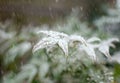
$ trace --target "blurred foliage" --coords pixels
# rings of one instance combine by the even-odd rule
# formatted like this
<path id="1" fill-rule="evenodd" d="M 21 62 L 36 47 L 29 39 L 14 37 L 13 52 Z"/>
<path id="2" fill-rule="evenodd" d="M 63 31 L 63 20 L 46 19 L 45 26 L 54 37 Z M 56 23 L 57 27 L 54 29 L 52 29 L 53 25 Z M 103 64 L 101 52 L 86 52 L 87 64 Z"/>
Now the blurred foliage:
<path id="1" fill-rule="evenodd" d="M 46 0 L 0 0 L 0 21 L 5 21 L 7 19 L 12 19 L 17 23 L 19 22 L 21 24 L 29 24 L 31 22 L 36 24 L 40 24 L 47 23 L 45 22 L 52 24 L 50 23 L 56 22 L 56 20 L 62 19 L 66 16 L 72 11 L 74 11 L 74 9 L 78 9 L 80 11 L 79 13 L 79 17 L 83 20 L 91 22 L 95 19 L 105 14 L 104 8 L 102 8 L 103 5 L 107 5 L 113 2 L 115 0 L 90 0 L 92 1 L 86 0 L 48 0 L 50 1 Z"/>
<path id="2" fill-rule="evenodd" d="M 119 72 L 120 68 L 120 64 L 115 64 L 114 73 L 114 75 L 116 83 L 119 82 L 120 82 L 120 78 L 119 80 L 120 76 L 120 70 Z"/>
<path id="3" fill-rule="evenodd" d="M 106 9 L 107 13 L 106 17 L 105 15 L 98 19 L 94 21 L 94 23 L 98 28 L 98 29 L 106 32 L 119 37 L 120 39 L 120 13 L 119 15 L 120 11 L 120 0 L 116 0 L 116 3 L 114 8 L 112 8 Z"/>
<path id="4" fill-rule="evenodd" d="M 97 56 L 100 60 L 101 61 L 97 63 L 93 63 L 84 53 L 82 54 L 77 52 L 76 48 L 74 49 L 70 48 L 69 50 L 70 54 L 74 55 L 74 56 L 65 57 L 64 55 L 60 48 L 55 48 L 52 53 L 48 53 L 44 50 L 39 51 L 34 53 L 32 53 L 32 46 L 36 44 L 35 43 L 37 40 L 41 38 L 41 34 L 39 37 L 36 33 L 40 30 L 53 30 L 67 33 L 68 34 L 74 34 L 74 33 L 85 37 L 85 39 L 96 36 L 102 39 L 107 39 L 114 36 L 111 35 L 111 34 L 103 32 L 103 30 L 99 30 L 94 28 L 94 27 L 89 25 L 89 23 L 85 22 L 79 20 L 75 14 L 71 14 L 67 19 L 66 21 L 56 23 L 51 27 L 44 25 L 36 27 L 30 24 L 30 25 L 25 26 L 21 26 L 21 24 L 15 24 L 11 21 L 7 21 L 3 24 L 4 23 L 0 23 L 0 74 L 0 82 L 5 83 L 119 83 L 120 73 L 119 74 L 120 67 L 119 63 L 114 63 L 114 66 L 112 66 L 113 62 L 111 62 L 103 56 L 99 56 L 103 54 L 96 52 Z M 100 21 L 98 23 L 101 23 L 101 26 L 97 25 L 97 20 L 94 24 L 97 27 L 103 27 L 105 21 L 104 22 Z M 21 28 L 15 30 L 16 27 Z M 74 62 L 71 60 L 75 59 L 75 61 Z M 114 54 L 114 50 L 113 53 L 111 54 Z M 108 21 L 111 22 L 111 20 Z M 119 46 L 120 45 L 116 46 L 119 47 Z M 80 56 L 83 55 L 85 56 Z M 108 64 L 109 66 L 106 65 Z"/>
<path id="5" fill-rule="evenodd" d="M 2 64 L 1 65 L 1 73 L 2 77 L 1 79 L 3 83 L 24 83 L 22 82 L 31 83 L 40 83 L 38 82 L 45 83 L 64 83 L 62 82 L 69 83 L 95 83 L 101 83 L 99 82 L 108 83 L 112 83 L 113 79 L 113 74 L 112 69 L 108 69 L 104 64 L 106 63 L 105 57 L 100 57 L 98 52 L 97 56 L 102 59 L 100 59 L 100 64 L 94 63 L 94 65 L 90 59 L 86 57 L 86 54 L 80 54 L 85 56 L 81 57 L 77 55 L 76 54 L 76 49 L 71 49 L 70 52 L 75 56 L 71 56 L 68 58 L 62 53 L 60 49 L 54 49 L 54 52 L 47 54 L 45 50 L 33 54 L 31 48 L 33 44 L 34 46 L 35 41 L 39 39 L 40 37 L 35 33 L 39 30 L 49 30 L 50 28 L 46 25 L 38 27 L 35 27 L 31 25 L 30 25 L 26 27 L 28 28 L 22 28 L 20 34 L 18 34 L 14 31 L 8 32 L 10 31 L 5 31 L 4 27 L 3 30 L 1 29 L 2 34 L 4 34 L 3 36 L 1 35 L 1 39 L 0 43 L 2 49 L 0 49 Z M 54 25 L 52 29 L 55 30 L 65 32 L 69 34 L 74 33 L 84 36 L 85 36 L 86 39 L 90 37 L 96 36 L 101 37 L 102 32 L 97 33 L 99 32 L 96 30 L 92 30 L 90 27 L 89 29 L 87 23 L 81 22 L 75 17 L 71 16 L 69 16 L 67 21 L 63 24 L 57 23 Z M 104 35 L 104 39 L 108 39 L 108 35 Z M 72 59 L 76 59 L 73 63 Z"/>

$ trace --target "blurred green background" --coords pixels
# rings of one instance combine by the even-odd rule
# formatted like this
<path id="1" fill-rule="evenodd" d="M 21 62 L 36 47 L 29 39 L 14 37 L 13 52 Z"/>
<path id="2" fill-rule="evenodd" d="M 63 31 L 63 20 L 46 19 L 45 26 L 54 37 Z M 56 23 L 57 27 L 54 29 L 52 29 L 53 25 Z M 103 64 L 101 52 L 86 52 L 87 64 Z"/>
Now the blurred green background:
<path id="1" fill-rule="evenodd" d="M 112 63 L 108 60 L 104 61 L 104 59 L 102 64 L 97 66 L 95 64 L 93 65 L 86 64 L 75 62 L 78 66 L 77 68 L 76 65 L 72 64 L 69 66 L 64 65 L 64 66 L 68 67 L 67 71 L 62 68 L 63 64 L 62 65 L 59 61 L 57 62 L 52 62 L 48 60 L 44 57 L 45 53 L 41 52 L 43 56 L 39 56 L 38 57 L 39 53 L 34 56 L 35 55 L 31 52 L 33 47 L 40 37 L 39 35 L 36 35 L 36 32 L 40 30 L 54 30 L 64 32 L 68 34 L 72 34 L 76 33 L 81 35 L 87 38 L 94 36 L 98 36 L 102 39 L 106 39 L 114 37 L 118 37 L 120 40 L 120 0 L 0 0 L 0 83 L 13 83 L 17 82 L 22 83 L 30 83 L 28 82 L 37 83 L 102 83 L 110 83 L 108 78 L 111 78 L 111 73 L 107 77 L 105 73 L 109 73 L 113 72 L 114 82 L 110 82 L 113 83 L 119 83 L 120 81 L 120 71 L 119 73 L 120 67 L 120 43 L 115 43 L 116 47 L 116 49 L 114 49 L 110 48 L 110 52 L 112 56 Z M 39 75 L 33 72 L 37 70 L 36 69 L 41 71 L 36 73 L 46 72 L 44 78 L 39 78 Z M 27 73 L 23 74 L 23 73 L 27 71 L 29 71 Z M 14 82 L 15 78 L 16 79 L 18 80 Z M 103 77 L 104 78 L 99 78 L 99 77 Z M 72 51 L 74 51 L 73 48 Z M 60 59 L 60 57 L 57 58 Z M 29 64 L 31 65 L 26 65 Z M 23 67 L 22 69 L 20 68 Z M 47 70 L 47 75 L 46 73 Z M 30 81 L 25 81 L 28 80 Z"/>

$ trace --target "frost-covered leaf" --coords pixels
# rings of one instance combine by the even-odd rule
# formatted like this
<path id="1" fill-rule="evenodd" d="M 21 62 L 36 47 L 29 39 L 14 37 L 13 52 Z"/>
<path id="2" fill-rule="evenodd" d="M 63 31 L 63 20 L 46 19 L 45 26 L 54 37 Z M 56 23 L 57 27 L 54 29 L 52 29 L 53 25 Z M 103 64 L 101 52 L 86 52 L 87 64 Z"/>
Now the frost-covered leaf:
<path id="1" fill-rule="evenodd" d="M 109 39 L 107 40 L 102 42 L 99 46 L 98 50 L 102 53 L 107 57 L 111 57 L 109 51 L 110 46 L 111 47 L 115 47 L 113 43 L 116 42 L 120 41 L 119 40 L 118 38 L 111 38 L 113 39 Z"/>
<path id="2" fill-rule="evenodd" d="M 105 41 L 103 41 L 109 44 L 115 42 L 119 42 L 119 39 L 117 38 L 111 38 Z"/>
<path id="3" fill-rule="evenodd" d="M 70 43 L 71 41 L 74 42 L 81 42 L 82 44 L 86 44 L 86 43 L 85 39 L 81 36 L 77 35 L 71 35 L 70 38 Z"/>
<path id="4" fill-rule="evenodd" d="M 105 56 L 110 58 L 111 56 L 109 52 L 109 46 L 107 45 L 103 45 L 99 47 L 99 51 L 105 55 Z"/>
<path id="5" fill-rule="evenodd" d="M 100 39 L 96 37 L 91 37 L 93 38 L 90 38 L 86 41 L 89 43 L 95 42 L 98 41 L 102 41 Z"/>
<path id="6" fill-rule="evenodd" d="M 66 56 L 68 56 L 68 44 L 67 40 L 62 40 L 62 39 L 58 41 L 58 44 L 59 46 L 63 51 Z"/>
<path id="7" fill-rule="evenodd" d="M 89 55 L 90 58 L 95 61 L 97 60 L 95 52 L 94 48 L 95 49 L 94 45 L 90 44 L 85 44 L 87 45 L 80 45 L 80 48 L 79 49 L 84 51 L 88 54 L 86 55 Z"/>
<path id="8" fill-rule="evenodd" d="M 52 46 L 56 44 L 57 43 L 57 39 L 56 41 L 55 39 L 51 37 L 46 37 L 48 38 L 44 38 L 37 43 L 33 48 L 33 52 L 35 52 L 41 49 L 46 48 L 50 46 Z"/>
<path id="9" fill-rule="evenodd" d="M 63 51 L 65 55 L 68 55 L 68 47 L 69 39 L 67 34 L 57 32 L 53 31 L 39 31 L 39 33 L 43 33 L 47 35 L 49 37 L 44 38 L 37 43 L 34 47 L 33 50 L 33 52 L 35 52 L 40 49 L 46 48 L 47 49 L 48 47 L 48 51 L 50 49 L 51 51 L 51 47 L 54 47 L 57 43 L 59 46 Z"/>

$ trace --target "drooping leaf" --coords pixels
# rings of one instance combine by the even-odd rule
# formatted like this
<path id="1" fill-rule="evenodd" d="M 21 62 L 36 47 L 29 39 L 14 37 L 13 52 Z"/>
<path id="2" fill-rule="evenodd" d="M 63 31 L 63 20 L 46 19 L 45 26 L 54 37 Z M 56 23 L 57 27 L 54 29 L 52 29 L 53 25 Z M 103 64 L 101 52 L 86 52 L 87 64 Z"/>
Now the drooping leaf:
<path id="1" fill-rule="evenodd" d="M 57 42 L 58 41 L 53 38 L 49 37 L 45 38 L 44 38 L 37 43 L 33 48 L 33 52 L 35 52 L 41 49 L 46 48 L 49 46 L 52 46 L 56 44 Z"/>
<path id="2" fill-rule="evenodd" d="M 94 46 L 90 44 L 85 44 L 87 45 L 80 45 L 80 51 L 81 49 L 86 52 L 89 57 L 94 61 L 98 60 L 97 59 L 95 52 L 94 48 L 95 50 L 95 47 Z"/>
<path id="3" fill-rule="evenodd" d="M 77 35 L 71 35 L 70 37 L 70 41 L 77 42 L 81 42 L 82 44 L 86 44 L 86 43 L 85 39 L 81 36 Z"/>
<path id="4" fill-rule="evenodd" d="M 99 45 L 98 50 L 102 53 L 107 57 L 111 57 L 111 56 L 109 52 L 110 47 L 115 47 L 113 43 L 114 42 L 118 42 L 120 40 L 117 38 L 111 38 L 113 39 L 109 39 L 104 41 Z"/>
<path id="5" fill-rule="evenodd" d="M 103 45 L 99 47 L 99 51 L 105 55 L 105 56 L 110 58 L 111 56 L 109 52 L 109 46 L 105 45 Z"/>
<path id="6" fill-rule="evenodd" d="M 89 43 L 95 42 L 98 41 L 102 41 L 100 39 L 96 37 L 91 37 L 93 38 L 90 38 L 86 41 Z"/>
<path id="7" fill-rule="evenodd" d="M 68 55 L 68 46 L 69 40 L 68 35 L 63 33 L 52 31 L 39 31 L 39 33 L 43 33 L 47 35 L 49 37 L 46 37 L 41 40 L 34 46 L 33 51 L 34 52 L 38 51 L 37 50 L 45 48 L 49 50 L 50 49 L 51 51 L 51 47 L 54 47 L 54 45 L 58 44 L 59 46 L 63 51 L 65 55 Z"/>

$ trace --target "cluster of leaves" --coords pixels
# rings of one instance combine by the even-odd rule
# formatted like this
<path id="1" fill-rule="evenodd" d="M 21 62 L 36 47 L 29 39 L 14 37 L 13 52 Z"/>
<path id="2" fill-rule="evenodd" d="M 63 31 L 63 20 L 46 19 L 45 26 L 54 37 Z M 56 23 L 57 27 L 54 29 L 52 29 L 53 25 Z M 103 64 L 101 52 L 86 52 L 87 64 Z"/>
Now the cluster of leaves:
<path id="1" fill-rule="evenodd" d="M 11 73 L 4 78 L 4 83 L 17 83 L 26 82 L 28 83 L 37 81 L 43 83 L 49 82 L 50 83 L 54 83 L 52 82 L 58 83 L 67 82 L 65 83 L 74 82 L 80 82 L 85 83 L 83 82 L 97 83 L 102 82 L 106 83 L 110 83 L 113 82 L 113 74 L 111 74 L 109 70 L 102 65 L 98 64 L 97 64 L 98 66 L 97 67 L 93 65 L 93 61 L 97 63 L 96 61 L 97 60 L 98 60 L 96 55 L 95 53 L 95 49 L 97 49 L 102 53 L 108 57 L 110 57 L 109 54 L 109 47 L 111 46 L 115 46 L 111 43 L 118 41 L 118 39 L 116 38 L 110 39 L 103 41 L 96 37 L 90 38 L 86 40 L 82 36 L 76 35 L 70 35 L 70 36 L 64 33 L 57 32 L 53 31 L 40 31 L 37 33 L 41 33 L 46 34 L 46 37 L 42 38 L 33 48 L 33 51 L 34 55 L 28 63 L 22 67 L 21 71 L 16 75 L 12 73 Z M 62 53 L 58 47 L 59 47 L 62 49 L 63 53 Z M 89 55 L 89 57 L 87 56 L 85 55 Z M 100 69 L 98 68 L 99 66 L 100 68 Z M 69 52 L 68 50 L 69 47 Z"/>
<path id="2" fill-rule="evenodd" d="M 76 35 L 71 35 L 69 36 L 66 34 L 53 31 L 41 31 L 38 33 L 42 33 L 47 35 L 47 37 L 46 37 L 41 40 L 34 46 L 33 51 L 34 52 L 40 49 L 46 48 L 49 51 L 51 51 L 55 45 L 58 45 L 63 51 L 66 56 L 70 55 L 68 53 L 68 49 L 69 45 L 71 47 L 75 47 L 75 44 L 79 43 L 77 44 L 79 45 L 76 45 L 80 51 L 84 51 L 89 55 L 92 60 L 96 61 L 97 57 L 96 59 L 95 49 L 97 49 L 106 56 L 110 58 L 109 48 L 111 47 L 115 47 L 115 44 L 114 46 L 113 42 L 117 42 L 120 40 L 117 38 L 112 38 L 107 40 L 101 41 L 99 38 L 95 37 L 90 38 L 87 40 L 85 40 L 82 36 Z M 95 42 L 101 42 L 97 44 Z"/>
<path id="3" fill-rule="evenodd" d="M 0 50 L 0 57 L 2 61 L 2 66 L 0 65 L 2 69 L 2 81 L 0 82 L 7 83 L 113 83 L 114 79 L 114 72 L 109 68 L 108 68 L 104 65 L 106 61 L 111 59 L 111 57 L 109 51 L 110 47 L 115 47 L 113 43 L 118 42 L 118 38 L 112 38 L 108 39 L 109 36 L 107 34 L 93 30 L 89 29 L 87 23 L 85 23 L 80 21 L 76 18 L 72 16 L 71 15 L 69 19 L 68 17 L 67 23 L 63 24 L 63 26 L 58 25 L 60 24 L 55 25 L 55 29 L 53 25 L 53 29 L 54 31 L 49 30 L 44 30 L 46 31 L 41 30 L 37 33 L 39 34 L 43 34 L 46 36 L 42 38 L 35 34 L 39 30 L 33 27 L 29 28 L 23 28 L 20 33 L 19 35 L 15 33 L 8 32 L 4 30 L 0 30 L 0 38 L 1 36 L 0 44 L 2 48 Z M 33 50 L 31 50 L 33 42 L 40 38 L 40 40 L 35 46 L 34 44 Z M 119 68 L 115 70 L 117 74 Z M 104 55 L 109 59 L 107 59 L 102 55 Z M 98 37 L 93 37 L 93 36 L 97 36 Z M 41 26 L 39 29 L 42 28 Z M 58 31 L 60 32 L 55 32 Z M 46 29 L 46 25 L 45 28 Z"/>

